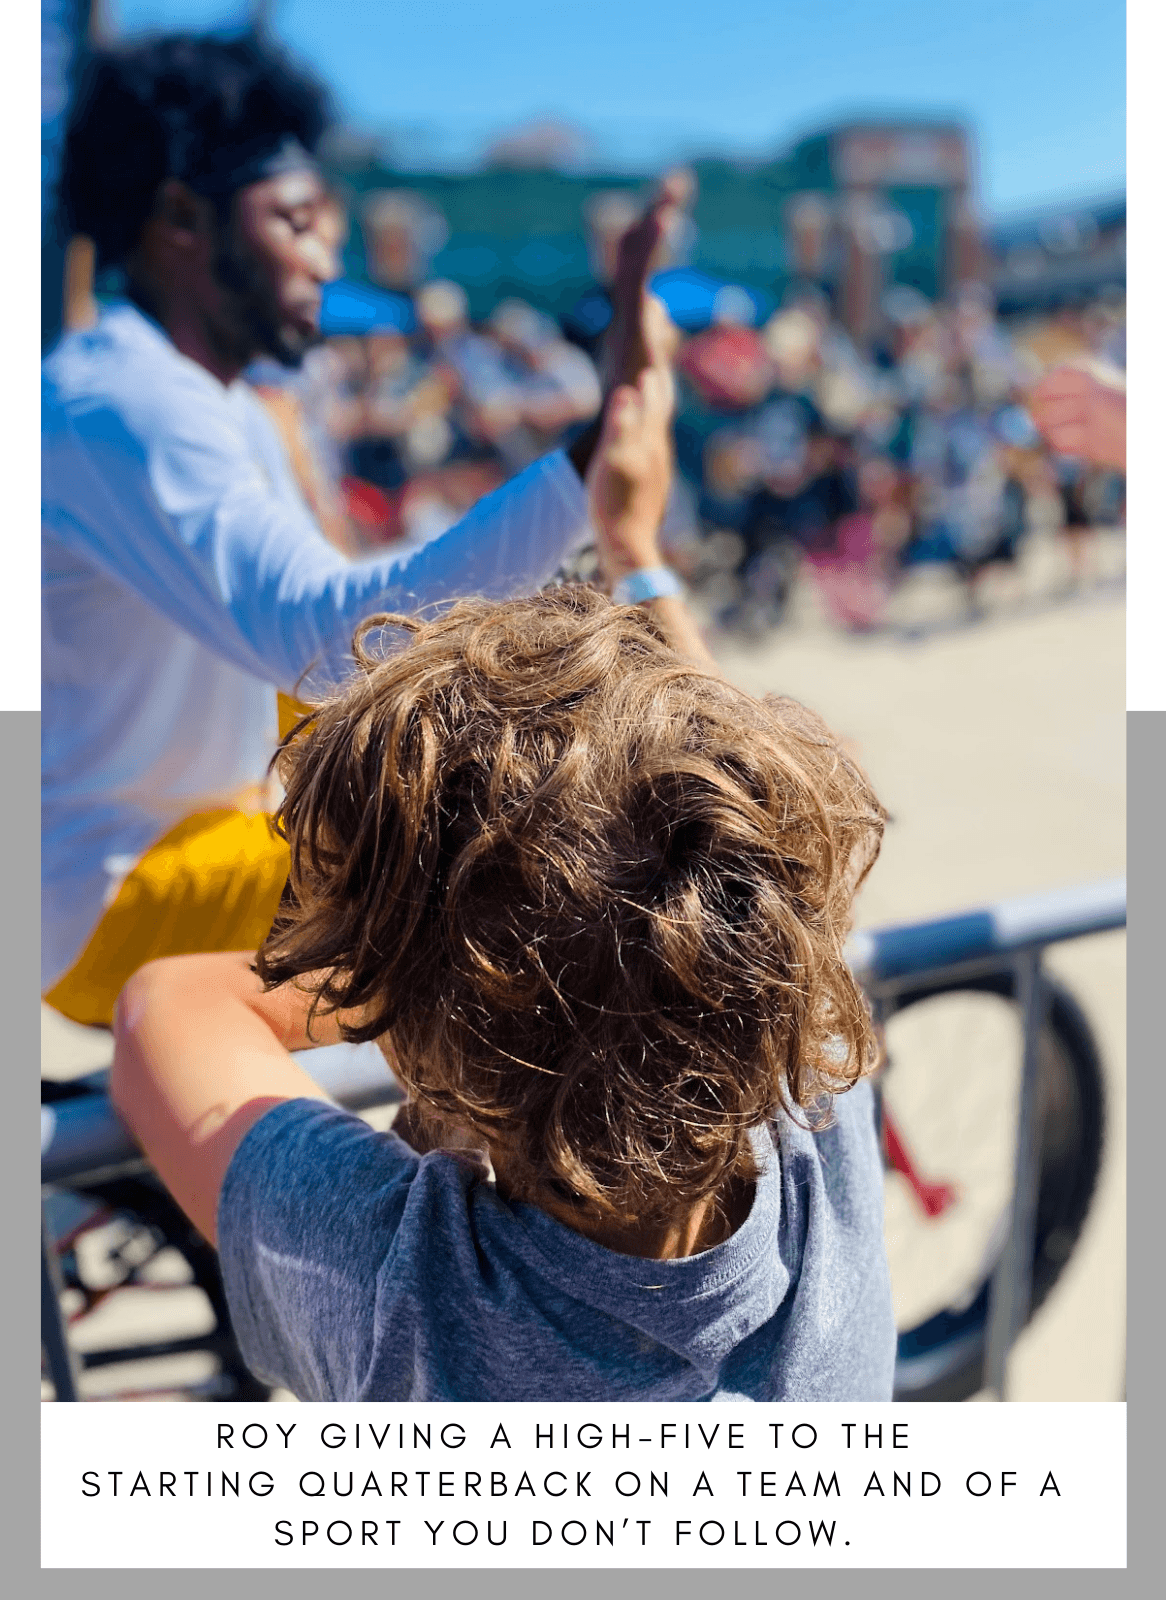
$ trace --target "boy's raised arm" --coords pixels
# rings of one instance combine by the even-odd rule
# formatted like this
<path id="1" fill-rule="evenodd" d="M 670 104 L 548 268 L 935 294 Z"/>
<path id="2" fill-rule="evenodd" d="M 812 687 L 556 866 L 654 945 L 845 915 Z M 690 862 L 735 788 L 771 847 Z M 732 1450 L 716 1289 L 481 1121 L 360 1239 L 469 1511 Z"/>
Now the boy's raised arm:
<path id="1" fill-rule="evenodd" d="M 339 1015 L 317 1017 L 308 1036 L 310 997 L 288 984 L 266 993 L 252 970 L 253 952 L 178 956 L 149 964 L 138 971 L 121 993 L 114 1020 L 115 1050 L 109 1086 L 113 1102 L 179 1204 L 204 1235 L 213 1242 L 219 1194 L 233 1154 L 248 1131 L 272 1106 L 293 1098 L 328 1098 L 288 1052 L 341 1040 Z"/>

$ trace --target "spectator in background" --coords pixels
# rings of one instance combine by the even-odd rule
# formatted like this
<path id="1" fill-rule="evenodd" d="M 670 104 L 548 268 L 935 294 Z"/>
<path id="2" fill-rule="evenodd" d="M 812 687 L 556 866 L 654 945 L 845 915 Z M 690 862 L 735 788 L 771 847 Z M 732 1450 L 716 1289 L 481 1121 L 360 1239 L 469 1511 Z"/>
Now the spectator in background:
<path id="1" fill-rule="evenodd" d="M 458 284 L 438 279 L 425 285 L 415 297 L 416 312 L 428 343 L 427 354 L 453 385 L 452 414 L 459 438 L 460 454 L 490 455 L 496 452 L 514 471 L 524 464 L 521 438 L 511 438 L 522 425 L 522 409 L 519 386 L 506 364 L 498 344 L 469 326 L 467 293 Z"/>
<path id="2" fill-rule="evenodd" d="M 361 434 L 352 444 L 349 458 L 353 472 L 387 490 L 397 490 L 408 478 L 440 467 L 453 453 L 458 440 L 451 415 L 458 386 L 454 371 L 442 360 L 417 353 L 402 334 L 379 332 L 366 339 L 367 377 L 361 397 L 363 404 Z"/>
<path id="3" fill-rule="evenodd" d="M 899 472 L 888 458 L 875 455 L 862 461 L 852 479 L 846 479 L 845 497 L 854 507 L 850 508 L 839 499 L 831 509 L 834 520 L 830 539 L 808 547 L 806 557 L 833 618 L 851 631 L 867 631 L 880 621 L 890 593 L 894 563 L 908 533 L 908 521 L 899 502 Z"/>
<path id="4" fill-rule="evenodd" d="M 448 237 L 448 227 L 443 216 L 426 197 L 408 190 L 375 190 L 365 196 L 360 209 L 366 267 L 371 281 L 396 291 L 412 293 L 428 276 L 431 261 Z"/>
<path id="5" fill-rule="evenodd" d="M 530 434 L 534 455 L 572 426 L 596 417 L 602 397 L 596 367 L 583 351 L 564 340 L 556 323 L 523 301 L 508 298 L 495 308 L 487 322 L 488 332 L 503 351 L 520 392 L 522 420 Z"/>
<path id="6" fill-rule="evenodd" d="M 959 286 L 951 313 L 952 358 L 967 371 L 971 384 L 971 403 L 978 412 L 990 411 L 1001 404 L 1013 390 L 1021 375 L 1017 354 L 995 319 L 993 297 L 987 286 L 976 281 Z"/>
<path id="7" fill-rule="evenodd" d="M 723 290 L 714 302 L 712 325 L 686 340 L 679 358 L 679 369 L 707 406 L 718 411 L 732 412 L 749 409 L 759 404 L 771 390 L 774 376 L 773 364 L 763 339 L 751 325 L 752 305 L 745 309 L 726 299 Z"/>

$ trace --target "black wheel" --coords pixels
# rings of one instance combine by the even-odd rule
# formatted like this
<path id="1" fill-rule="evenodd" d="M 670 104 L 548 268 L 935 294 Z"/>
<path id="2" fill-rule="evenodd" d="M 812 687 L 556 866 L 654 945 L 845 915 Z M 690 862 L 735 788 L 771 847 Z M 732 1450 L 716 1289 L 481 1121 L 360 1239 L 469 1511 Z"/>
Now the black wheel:
<path id="1" fill-rule="evenodd" d="M 881 1081 L 887 1172 L 887 1237 L 899 1332 L 896 1400 L 962 1400 L 982 1388 L 990 1276 L 1001 1254 L 1009 1220 L 1023 1037 L 1013 973 L 1006 971 L 955 986 L 921 986 L 900 996 L 886 1024 L 888 1065 Z M 1046 1006 L 1040 1045 L 1039 1107 L 1042 1123 L 1030 1317 L 1046 1298 L 1076 1244 L 1091 1202 L 1102 1155 L 1104 1106 L 1099 1055 L 1090 1027 L 1071 992 L 1045 976 Z"/>
<path id="2" fill-rule="evenodd" d="M 156 1179 L 146 1174 L 107 1179 L 81 1189 L 54 1189 L 46 1196 L 46 1215 L 59 1257 L 64 1291 L 62 1309 L 72 1329 L 83 1372 L 104 1369 L 95 1397 L 114 1399 L 188 1398 L 214 1400 L 267 1400 L 270 1391 L 247 1371 L 233 1336 L 217 1256 Z M 120 1297 L 148 1295 L 179 1303 L 177 1320 L 162 1307 L 155 1308 L 156 1337 L 118 1339 L 116 1311 L 110 1322 L 110 1305 Z M 176 1382 L 172 1375 L 175 1358 L 185 1358 L 186 1372 Z M 107 1322 L 106 1335 L 85 1336 L 102 1317 Z M 127 1383 L 122 1374 L 132 1370 L 140 1376 Z"/>

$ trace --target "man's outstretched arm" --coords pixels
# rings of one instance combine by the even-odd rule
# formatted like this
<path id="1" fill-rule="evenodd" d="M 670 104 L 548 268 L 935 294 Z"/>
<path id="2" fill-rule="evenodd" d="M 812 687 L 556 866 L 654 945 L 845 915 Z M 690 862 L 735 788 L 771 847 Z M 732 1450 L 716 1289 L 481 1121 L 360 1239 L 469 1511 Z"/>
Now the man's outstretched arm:
<path id="1" fill-rule="evenodd" d="M 380 610 L 414 611 L 470 593 L 502 598 L 539 589 L 588 536 L 586 497 L 577 472 L 560 451 L 544 457 L 476 506 L 446 534 L 411 555 L 386 554 L 352 564 L 327 543 L 308 513 L 274 494 L 236 429 L 204 395 L 176 388 L 154 395 L 153 416 L 128 423 L 117 400 L 78 409 L 47 399 L 43 440 L 44 522 L 57 544 L 136 594 L 211 651 L 253 675 L 293 693 L 306 670 L 319 667 L 322 680 L 344 675 L 353 633 L 363 618 Z"/>

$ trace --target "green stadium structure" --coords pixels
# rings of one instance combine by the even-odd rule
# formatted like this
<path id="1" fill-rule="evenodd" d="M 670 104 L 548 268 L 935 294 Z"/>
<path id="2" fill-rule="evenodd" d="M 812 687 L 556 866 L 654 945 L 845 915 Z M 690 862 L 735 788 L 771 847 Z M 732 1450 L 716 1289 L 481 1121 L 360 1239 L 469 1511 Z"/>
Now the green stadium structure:
<path id="1" fill-rule="evenodd" d="M 695 187 L 688 261 L 702 272 L 779 297 L 791 281 L 809 279 L 829 290 L 845 323 L 861 338 L 873 331 L 881 294 L 891 284 L 907 284 L 932 298 L 985 270 L 974 200 L 974 146 L 960 124 L 906 119 L 842 123 L 803 139 L 779 159 L 749 163 L 704 158 L 691 164 Z M 411 274 L 453 278 L 467 289 L 471 317 L 482 318 L 498 300 L 515 295 L 560 318 L 603 273 L 596 221 L 605 201 L 633 201 L 652 185 L 648 175 L 497 168 L 461 173 L 407 172 L 369 163 L 335 171 L 359 218 L 380 202 L 400 214 L 412 202 L 416 229 L 428 227 L 430 249 L 416 252 Z M 353 228 L 345 265 L 349 276 L 409 288 L 410 263 L 401 257 L 395 274 L 366 259 L 371 228 Z"/>

